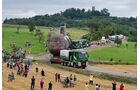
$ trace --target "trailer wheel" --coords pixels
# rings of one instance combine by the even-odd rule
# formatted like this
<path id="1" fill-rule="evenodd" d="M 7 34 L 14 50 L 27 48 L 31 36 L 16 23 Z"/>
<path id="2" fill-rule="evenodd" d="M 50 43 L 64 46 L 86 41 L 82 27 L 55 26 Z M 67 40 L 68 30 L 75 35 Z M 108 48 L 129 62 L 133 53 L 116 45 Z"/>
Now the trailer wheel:
<path id="1" fill-rule="evenodd" d="M 53 64 L 53 61 L 51 61 L 51 64 Z"/>
<path id="2" fill-rule="evenodd" d="M 63 62 L 63 66 L 65 66 L 65 62 Z"/>
<path id="3" fill-rule="evenodd" d="M 64 66 L 64 62 L 62 60 L 61 65 Z"/>

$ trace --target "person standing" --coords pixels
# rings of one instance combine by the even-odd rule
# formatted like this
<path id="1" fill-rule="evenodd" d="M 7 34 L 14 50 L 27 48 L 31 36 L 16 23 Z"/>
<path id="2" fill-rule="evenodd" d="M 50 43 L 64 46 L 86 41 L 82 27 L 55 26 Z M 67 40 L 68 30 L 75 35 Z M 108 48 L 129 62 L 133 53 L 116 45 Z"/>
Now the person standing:
<path id="1" fill-rule="evenodd" d="M 44 82 L 43 79 L 41 79 L 40 84 L 40 86 L 41 90 L 43 89 Z"/>
<path id="2" fill-rule="evenodd" d="M 58 74 L 58 81 L 59 83 L 61 81 L 61 77 L 59 72 Z"/>
<path id="3" fill-rule="evenodd" d="M 116 90 L 116 83 L 115 80 L 112 84 L 112 90 Z"/>
<path id="4" fill-rule="evenodd" d="M 85 85 L 85 90 L 89 90 L 89 87 L 87 82 Z"/>
<path id="5" fill-rule="evenodd" d="M 42 68 L 41 75 L 44 76 L 45 76 L 45 73 L 43 69 Z"/>
<path id="6" fill-rule="evenodd" d="M 124 90 L 124 86 L 122 82 L 121 82 L 120 86 L 120 90 Z"/>
<path id="7" fill-rule="evenodd" d="M 99 90 L 99 87 L 97 83 L 95 86 L 95 90 Z"/>
<path id="8" fill-rule="evenodd" d="M 9 61 L 7 64 L 7 68 L 9 68 Z"/>
<path id="9" fill-rule="evenodd" d="M 55 76 L 55 80 L 57 83 L 58 77 L 58 73 L 56 73 Z"/>
<path id="10" fill-rule="evenodd" d="M 31 81 L 31 90 L 34 90 L 35 83 L 35 79 L 34 76 L 32 76 Z"/>
<path id="11" fill-rule="evenodd" d="M 36 67 L 36 75 L 38 72 L 38 67 Z"/>
<path id="12" fill-rule="evenodd" d="M 28 70 L 26 69 L 24 74 L 25 76 L 26 78 L 28 74 Z"/>
<path id="13" fill-rule="evenodd" d="M 24 66 L 25 70 L 27 69 L 27 64 Z"/>
<path id="14" fill-rule="evenodd" d="M 74 75 L 74 82 L 77 80 L 76 75 Z"/>
<path id="15" fill-rule="evenodd" d="M 89 80 L 89 84 L 93 85 L 93 75 L 91 73 Z"/>
<path id="16" fill-rule="evenodd" d="M 52 90 L 52 85 L 51 80 L 49 84 L 48 90 Z"/>
<path id="17" fill-rule="evenodd" d="M 30 66 L 31 63 L 29 59 L 28 60 L 27 64 L 28 62 L 28 66 Z"/>

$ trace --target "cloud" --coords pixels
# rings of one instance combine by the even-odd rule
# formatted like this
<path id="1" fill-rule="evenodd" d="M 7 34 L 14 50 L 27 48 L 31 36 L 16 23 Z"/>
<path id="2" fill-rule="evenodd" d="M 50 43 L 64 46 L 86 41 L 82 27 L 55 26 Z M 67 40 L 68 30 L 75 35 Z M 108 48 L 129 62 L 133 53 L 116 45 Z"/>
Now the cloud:
<path id="1" fill-rule="evenodd" d="M 80 8 L 91 9 L 91 7 L 94 5 L 98 11 L 104 8 L 110 9 L 109 10 L 112 16 L 136 16 L 137 14 L 137 0 L 3 0 L 3 18 L 9 17 L 7 18 L 24 17 L 31 17 L 35 15 L 50 14 L 56 13 L 62 11 L 63 11 L 68 8 L 74 7 L 76 8 Z"/>
<path id="2" fill-rule="evenodd" d="M 36 15 L 38 14 L 32 11 L 28 11 L 16 10 L 6 10 L 4 11 L 3 12 L 3 16 L 6 18 L 18 18 L 31 17 Z"/>

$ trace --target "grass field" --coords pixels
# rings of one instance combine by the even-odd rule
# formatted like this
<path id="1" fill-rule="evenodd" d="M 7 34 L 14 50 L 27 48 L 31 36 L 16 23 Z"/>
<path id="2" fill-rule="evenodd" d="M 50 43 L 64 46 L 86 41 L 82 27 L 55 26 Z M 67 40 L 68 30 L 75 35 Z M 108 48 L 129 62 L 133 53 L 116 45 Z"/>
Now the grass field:
<path id="1" fill-rule="evenodd" d="M 126 48 L 124 43 L 121 47 L 116 47 L 114 46 L 101 48 L 91 49 L 89 51 L 89 60 L 92 61 L 103 61 L 110 62 L 110 59 L 113 58 L 113 61 L 110 63 L 121 63 L 136 64 L 136 48 L 134 46 L 135 43 L 129 42 L 127 47 Z M 32 54 L 38 54 L 45 53 L 44 46 L 41 42 L 40 44 L 38 38 L 34 36 L 34 34 L 29 32 L 27 27 L 25 25 L 22 29 L 21 27 L 19 34 L 16 33 L 17 29 L 16 26 L 12 26 L 8 27 L 9 26 L 3 26 L 2 35 L 3 40 L 2 42 L 3 48 L 9 51 L 11 51 L 10 45 L 12 42 L 16 42 L 18 46 L 23 47 L 25 42 L 28 41 L 32 43 L 32 45 L 29 49 L 28 51 Z M 72 39 L 79 39 L 88 32 L 84 30 L 75 28 L 67 28 L 66 31 L 67 32 L 69 33 Z M 49 32 L 49 28 L 42 27 L 38 27 L 43 33 L 44 31 L 45 39 L 46 41 Z"/>
<path id="2" fill-rule="evenodd" d="M 3 35 L 2 37 L 3 41 L 2 41 L 3 43 L 2 44 L 3 48 L 9 51 L 11 51 L 10 45 L 12 42 L 16 42 L 18 46 L 23 47 L 24 47 L 25 42 L 28 41 L 32 43 L 32 45 L 30 49 L 28 51 L 32 54 L 38 54 L 43 53 L 45 52 L 44 47 L 44 46 L 41 42 L 40 44 L 38 38 L 34 36 L 34 34 L 29 32 L 28 27 L 27 29 L 24 25 L 24 28 L 20 28 L 20 30 L 19 34 L 16 33 L 17 29 L 16 26 L 3 26 L 2 35 Z M 68 28 L 67 30 L 66 28 L 66 32 L 67 32 L 71 35 L 72 39 L 79 39 L 85 34 L 89 32 L 80 29 L 72 28 Z M 43 32 L 44 32 L 45 40 L 47 40 L 47 37 L 49 32 L 49 28 L 41 27 L 38 28 Z"/>
<path id="3" fill-rule="evenodd" d="M 88 58 L 92 61 L 105 61 L 110 62 L 111 57 L 113 60 L 112 62 L 124 63 L 132 64 L 136 64 L 137 60 L 136 53 L 136 48 L 134 46 L 135 43 L 131 42 L 128 42 L 128 47 L 124 46 L 127 44 L 122 44 L 120 47 L 112 46 L 101 48 L 100 48 L 89 50 L 89 57 L 91 58 Z M 120 59 L 120 62 L 119 61 Z"/>

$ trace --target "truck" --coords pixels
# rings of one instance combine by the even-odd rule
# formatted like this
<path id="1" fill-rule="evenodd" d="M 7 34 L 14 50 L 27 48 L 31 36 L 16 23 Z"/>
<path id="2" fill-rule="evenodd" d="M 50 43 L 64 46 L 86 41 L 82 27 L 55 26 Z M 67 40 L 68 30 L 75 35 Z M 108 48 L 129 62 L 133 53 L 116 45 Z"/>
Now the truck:
<path id="1" fill-rule="evenodd" d="M 60 53 L 61 65 L 66 66 L 70 66 L 76 68 L 83 68 L 83 69 L 87 67 L 88 63 L 88 54 L 86 50 L 80 49 L 76 49 L 72 50 L 60 50 Z"/>
<path id="2" fill-rule="evenodd" d="M 90 42 L 88 40 L 84 39 L 79 39 L 81 40 L 72 40 L 71 49 L 78 49 L 88 47 L 90 46 Z"/>

